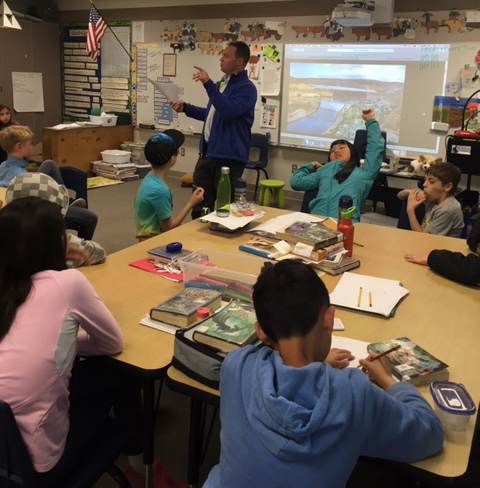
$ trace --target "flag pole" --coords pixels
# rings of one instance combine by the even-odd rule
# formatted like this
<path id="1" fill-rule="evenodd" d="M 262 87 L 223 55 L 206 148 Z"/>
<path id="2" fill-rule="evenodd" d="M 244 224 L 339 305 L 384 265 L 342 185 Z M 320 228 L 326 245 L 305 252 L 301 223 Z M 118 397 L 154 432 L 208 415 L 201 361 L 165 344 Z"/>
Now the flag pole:
<path id="1" fill-rule="evenodd" d="M 101 13 L 98 9 L 94 4 L 92 0 L 89 0 L 91 5 L 91 7 L 92 5 L 100 16 L 101 16 L 105 23 L 121 46 L 130 59 L 133 64 L 133 59 L 131 55 L 127 50 L 118 37 L 112 29 Z"/>

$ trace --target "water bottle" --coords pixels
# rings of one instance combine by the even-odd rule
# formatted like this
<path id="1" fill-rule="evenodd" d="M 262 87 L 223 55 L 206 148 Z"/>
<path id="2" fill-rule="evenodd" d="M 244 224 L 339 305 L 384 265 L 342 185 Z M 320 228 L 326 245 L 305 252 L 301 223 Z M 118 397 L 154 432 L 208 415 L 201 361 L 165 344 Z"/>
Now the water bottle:
<path id="1" fill-rule="evenodd" d="M 245 179 L 239 178 L 235 180 L 235 189 L 234 187 L 235 193 L 235 202 L 238 204 L 242 204 L 246 202 L 246 198 L 247 182 Z"/>
<path id="2" fill-rule="evenodd" d="M 219 181 L 217 190 L 216 211 L 217 216 L 222 217 L 228 217 L 230 213 L 231 193 L 231 188 L 229 175 L 230 171 L 230 167 L 221 167 L 221 176 Z"/>
<path id="3" fill-rule="evenodd" d="M 342 217 L 342 213 L 343 211 L 352 207 L 353 203 L 353 198 L 348 195 L 342 195 L 339 200 L 338 209 L 337 229 L 338 231 L 338 226 L 340 225 Z"/>
<path id="4" fill-rule="evenodd" d="M 342 210 L 341 221 L 338 227 L 338 231 L 342 232 L 345 236 L 344 241 L 344 247 L 347 251 L 346 256 L 351 257 L 353 252 L 353 248 L 354 228 L 352 221 L 353 214 L 357 207 L 352 207 Z"/>

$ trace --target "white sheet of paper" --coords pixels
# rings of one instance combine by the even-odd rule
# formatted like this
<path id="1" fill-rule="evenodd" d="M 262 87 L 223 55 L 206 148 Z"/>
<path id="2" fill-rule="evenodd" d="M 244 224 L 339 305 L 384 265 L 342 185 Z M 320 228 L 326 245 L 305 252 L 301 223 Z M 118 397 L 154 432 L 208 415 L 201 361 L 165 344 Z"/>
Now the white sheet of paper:
<path id="1" fill-rule="evenodd" d="M 260 96 L 277 96 L 280 94 L 281 74 L 281 69 L 278 67 L 274 67 L 270 68 L 266 66 L 260 69 L 260 75 L 261 83 Z"/>
<path id="2" fill-rule="evenodd" d="M 298 255 L 310 258 L 311 255 L 314 249 L 313 246 L 308 245 L 304 243 L 299 242 L 295 245 L 294 249 L 294 253 Z"/>
<path id="3" fill-rule="evenodd" d="M 286 254 L 290 252 L 291 252 L 292 248 L 286 241 L 282 240 L 272 245 L 282 254 Z"/>
<path id="4" fill-rule="evenodd" d="M 158 82 L 148 78 L 149 81 L 166 97 L 168 101 L 178 101 L 179 97 L 178 96 L 179 88 L 177 84 L 173 83 Z"/>
<path id="5" fill-rule="evenodd" d="M 373 313 L 377 313 L 388 317 L 393 309 L 402 298 L 409 293 L 409 290 L 401 286 L 399 281 L 380 278 L 346 272 L 342 276 L 335 289 L 330 295 L 331 305 L 341 306 L 349 308 Z M 361 286 L 362 289 L 360 307 L 358 304 L 359 290 Z M 369 303 L 369 292 L 372 296 L 372 307 Z"/>
<path id="6" fill-rule="evenodd" d="M 341 336 L 333 335 L 331 347 L 334 348 L 345 349 L 351 352 L 355 359 L 350 362 L 350 367 L 356 368 L 359 364 L 359 359 L 365 359 L 369 354 L 367 350 L 368 342 L 361 341 Z"/>
<path id="7" fill-rule="evenodd" d="M 142 21 L 134 21 L 132 27 L 132 41 L 134 44 L 139 43 L 143 43 L 144 41 L 144 31 L 145 23 Z"/>
<path id="8" fill-rule="evenodd" d="M 238 217 L 232 214 L 227 217 L 218 217 L 215 211 L 205 216 L 201 216 L 203 221 L 217 223 L 231 230 L 233 230 L 244 227 L 249 223 L 257 219 L 262 217 L 264 213 L 246 217 L 247 216 Z"/>
<path id="9" fill-rule="evenodd" d="M 18 112 L 44 112 L 44 106 L 43 83 L 42 73 L 24 72 L 12 72 L 13 100 L 14 109 Z"/>
<path id="10" fill-rule="evenodd" d="M 340 318 L 335 317 L 334 320 L 334 325 L 333 330 L 336 331 L 340 330 L 341 331 L 345 330 L 345 327 L 343 323 Z"/>

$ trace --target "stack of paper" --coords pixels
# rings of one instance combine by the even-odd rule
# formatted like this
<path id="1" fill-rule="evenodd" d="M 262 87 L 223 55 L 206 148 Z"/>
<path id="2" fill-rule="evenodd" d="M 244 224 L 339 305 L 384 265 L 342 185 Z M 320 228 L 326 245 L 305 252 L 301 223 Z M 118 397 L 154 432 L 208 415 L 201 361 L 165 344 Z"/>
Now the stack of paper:
<path id="1" fill-rule="evenodd" d="M 333 305 L 380 314 L 388 317 L 392 315 L 392 311 L 401 299 L 409 293 L 407 289 L 403 287 L 399 281 L 373 277 L 359 274 L 345 272 L 335 289 L 330 295 L 330 300 Z"/>
<path id="2" fill-rule="evenodd" d="M 103 161 L 93 161 L 93 167 L 92 171 L 99 176 L 116 180 L 127 181 L 133 179 L 138 179 L 139 176 L 136 173 L 137 170 L 135 164 L 129 162 L 125 163 L 110 163 Z"/>

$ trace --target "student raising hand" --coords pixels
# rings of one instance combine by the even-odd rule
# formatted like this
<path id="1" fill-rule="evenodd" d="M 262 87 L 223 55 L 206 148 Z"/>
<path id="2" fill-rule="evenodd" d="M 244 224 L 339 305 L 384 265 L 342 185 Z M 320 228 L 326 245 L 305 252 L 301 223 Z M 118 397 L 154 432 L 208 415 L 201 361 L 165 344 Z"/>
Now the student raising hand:
<path id="1" fill-rule="evenodd" d="M 374 118 L 375 116 L 375 114 L 373 110 L 371 109 L 365 109 L 367 110 L 362 110 L 362 117 L 364 121 L 366 121 Z"/>

